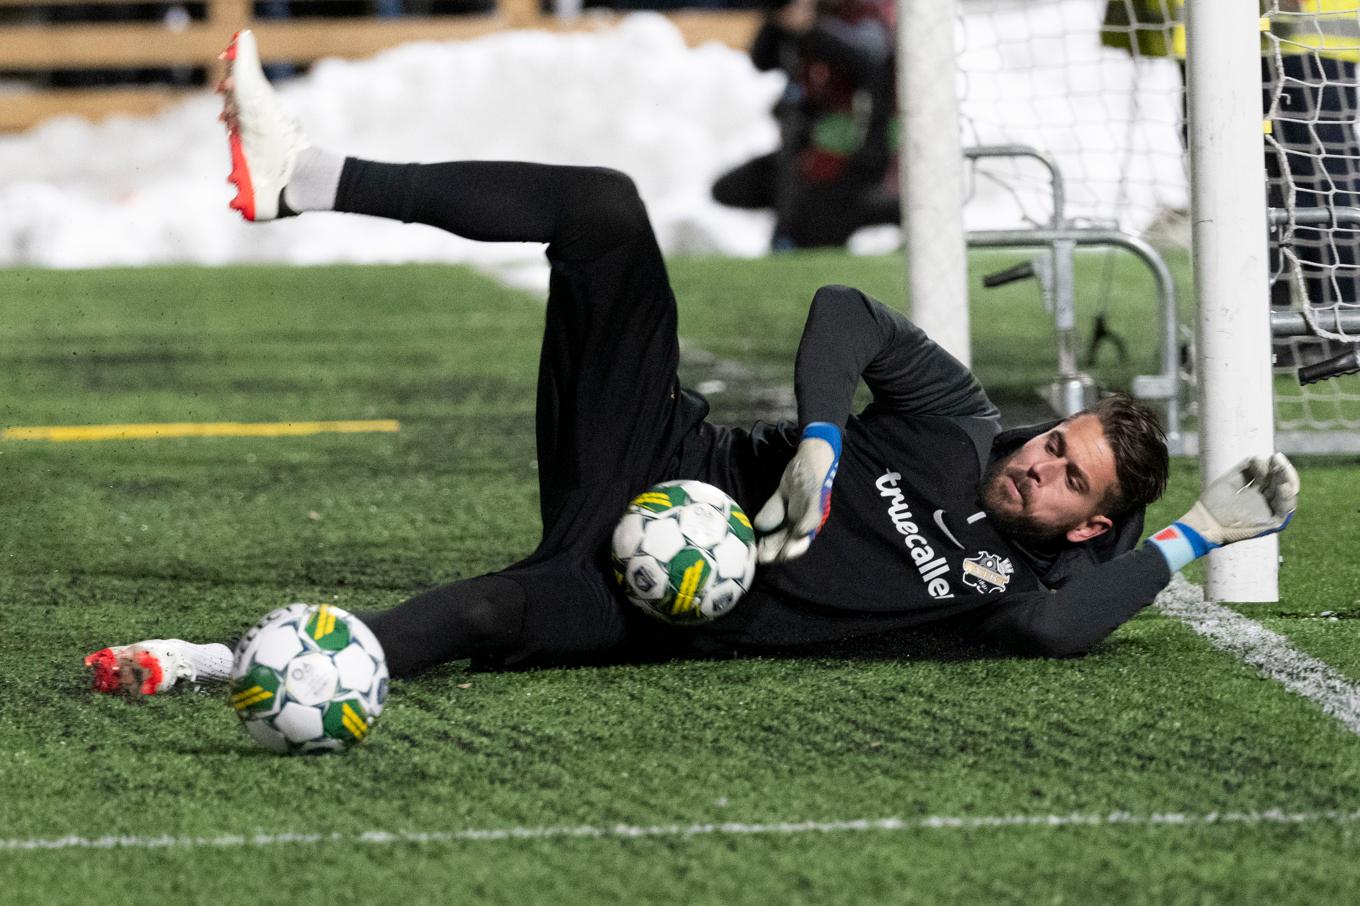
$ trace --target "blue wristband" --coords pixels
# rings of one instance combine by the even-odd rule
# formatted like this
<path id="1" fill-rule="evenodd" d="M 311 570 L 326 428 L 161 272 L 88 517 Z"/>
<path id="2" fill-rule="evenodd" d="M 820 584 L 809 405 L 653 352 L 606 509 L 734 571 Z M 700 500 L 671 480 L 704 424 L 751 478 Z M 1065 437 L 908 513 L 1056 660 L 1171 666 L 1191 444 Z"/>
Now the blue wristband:
<path id="1" fill-rule="evenodd" d="M 1172 572 L 1176 572 L 1194 560 L 1205 555 L 1211 550 L 1221 546 L 1208 541 L 1192 528 L 1178 521 L 1152 536 L 1147 543 L 1156 547 L 1163 556 Z"/>
<path id="2" fill-rule="evenodd" d="M 833 460 L 826 474 L 823 475 L 819 502 L 821 517 L 817 527 L 807 534 L 809 538 L 815 538 L 829 516 L 831 504 L 831 493 L 842 450 L 842 433 L 839 427 L 829 422 L 811 422 L 803 429 L 802 439 L 820 439 L 829 444 L 833 451 Z"/>
<path id="3" fill-rule="evenodd" d="M 842 451 L 842 430 L 833 423 L 821 421 L 815 421 L 807 424 L 802 431 L 802 439 L 819 438 L 832 446 L 836 462 L 840 458 Z"/>

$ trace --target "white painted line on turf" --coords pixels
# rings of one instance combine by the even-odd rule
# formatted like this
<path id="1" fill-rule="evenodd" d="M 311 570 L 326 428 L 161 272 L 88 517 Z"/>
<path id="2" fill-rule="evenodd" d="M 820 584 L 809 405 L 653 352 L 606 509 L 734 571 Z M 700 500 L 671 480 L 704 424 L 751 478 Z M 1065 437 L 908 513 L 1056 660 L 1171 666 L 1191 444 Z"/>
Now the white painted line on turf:
<path id="1" fill-rule="evenodd" d="M 1315 702 L 1353 733 L 1360 734 L 1360 687 L 1330 666 L 1294 648 L 1286 638 L 1231 609 L 1205 600 L 1202 590 L 1177 574 L 1170 585 L 1157 599 L 1157 607 L 1166 614 L 1182 621 L 1217 647 L 1234 655 L 1293 692 Z"/>
<path id="2" fill-rule="evenodd" d="M 594 839 L 687 838 L 717 836 L 828 834 L 856 832 L 912 832 L 916 831 L 1129 826 L 1231 826 L 1349 824 L 1360 822 L 1360 811 L 1327 810 L 1294 812 L 1278 809 L 1260 811 L 1138 814 L 1122 812 L 1053 815 L 947 816 L 760 823 L 732 822 L 660 825 L 544 826 L 422 832 L 406 831 L 372 831 L 353 833 L 268 834 L 201 836 L 114 836 L 0 840 L 0 852 L 28 852 L 76 849 L 105 850 L 128 849 L 269 847 L 290 844 L 435 844 L 576 838 Z"/>

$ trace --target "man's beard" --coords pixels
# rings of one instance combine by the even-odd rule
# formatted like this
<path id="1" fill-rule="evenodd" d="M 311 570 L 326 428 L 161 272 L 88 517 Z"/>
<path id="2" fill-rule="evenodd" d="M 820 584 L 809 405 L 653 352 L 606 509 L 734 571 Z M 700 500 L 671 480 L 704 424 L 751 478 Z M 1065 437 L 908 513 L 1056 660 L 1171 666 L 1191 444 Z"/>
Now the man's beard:
<path id="1" fill-rule="evenodd" d="M 982 506 L 992 524 L 1004 535 L 1023 544 L 1038 548 L 1050 548 L 1056 546 L 1065 534 L 1066 530 L 1043 524 L 1031 516 L 1007 511 L 1003 508 L 1006 498 L 1003 488 L 1005 470 L 1017 454 L 1013 453 L 993 462 L 988 468 L 984 476 L 980 491 Z"/>

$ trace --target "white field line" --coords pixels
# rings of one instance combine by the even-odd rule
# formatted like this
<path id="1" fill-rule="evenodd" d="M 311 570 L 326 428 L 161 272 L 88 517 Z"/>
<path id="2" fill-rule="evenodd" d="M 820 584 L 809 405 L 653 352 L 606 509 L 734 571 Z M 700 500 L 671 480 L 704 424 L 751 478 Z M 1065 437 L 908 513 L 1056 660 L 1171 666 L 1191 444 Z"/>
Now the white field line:
<path id="1" fill-rule="evenodd" d="M 1124 812 L 1048 815 L 952 816 L 760 823 L 727 822 L 698 824 L 518 827 L 440 831 L 372 831 L 353 833 L 291 833 L 203 836 L 103 836 L 0 840 L 0 852 L 28 852 L 79 849 L 83 850 L 172 849 L 266 847 L 291 844 L 342 844 L 346 845 L 439 844 L 575 838 L 590 839 L 692 838 L 707 836 L 737 836 L 827 834 L 862 832 L 910 832 L 1023 828 L 1107 827 L 1115 826 L 1184 827 L 1336 824 L 1348 825 L 1360 822 L 1360 811 L 1331 810 L 1294 812 L 1278 809 L 1264 811 L 1136 814 Z"/>
<path id="2" fill-rule="evenodd" d="M 1182 621 L 1217 647 L 1232 654 L 1291 691 L 1320 705 L 1324 712 L 1334 717 L 1353 733 L 1360 734 L 1360 687 L 1330 666 L 1295 649 L 1285 637 L 1228 608 L 1206 601 L 1201 590 L 1177 574 L 1172 583 L 1157 599 L 1157 606 L 1163 612 Z"/>

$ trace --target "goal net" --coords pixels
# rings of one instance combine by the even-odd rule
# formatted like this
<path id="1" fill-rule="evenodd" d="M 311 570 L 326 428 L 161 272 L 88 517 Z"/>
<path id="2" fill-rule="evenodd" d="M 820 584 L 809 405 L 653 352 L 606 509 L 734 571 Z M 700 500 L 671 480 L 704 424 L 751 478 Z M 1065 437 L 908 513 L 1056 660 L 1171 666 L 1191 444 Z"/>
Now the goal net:
<path id="1" fill-rule="evenodd" d="M 1125 230 L 1147 239 L 1173 259 L 1189 256 L 1189 173 L 1185 119 L 1186 40 L 1184 0 L 961 0 L 956 37 L 963 146 L 1028 146 L 1051 158 L 1061 172 L 1063 215 L 1069 226 Z M 1348 374 L 1360 336 L 1360 144 L 1355 127 L 1360 111 L 1360 0 L 1264 0 L 1246 15 L 1261 14 L 1261 170 L 1271 211 L 1270 288 L 1278 445 L 1287 450 L 1353 450 L 1360 446 L 1360 377 Z M 1054 197 L 1049 174 L 1023 155 L 973 158 L 966 171 L 965 225 L 968 231 L 1041 228 L 1053 222 Z M 1189 283 L 1180 286 L 1183 321 L 1192 312 Z M 1119 299 L 1096 300 L 1116 314 Z M 1300 371 L 1306 379 L 1330 372 L 1332 377 L 1301 384 Z M 1195 393 L 1184 393 L 1192 416 Z"/>

